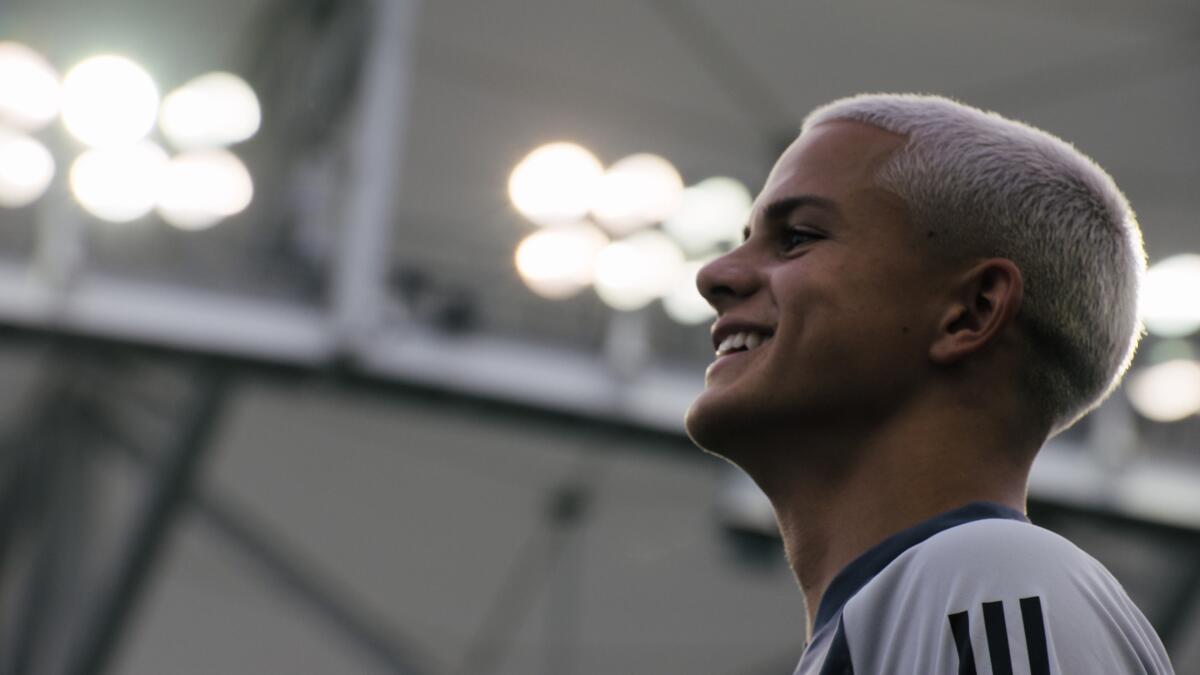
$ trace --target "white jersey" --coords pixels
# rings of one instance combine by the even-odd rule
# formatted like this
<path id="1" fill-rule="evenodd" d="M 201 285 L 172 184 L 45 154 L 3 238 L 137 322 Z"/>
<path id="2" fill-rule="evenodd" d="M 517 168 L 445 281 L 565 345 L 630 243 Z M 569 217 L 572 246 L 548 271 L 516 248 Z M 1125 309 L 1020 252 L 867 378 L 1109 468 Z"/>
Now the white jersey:
<path id="1" fill-rule="evenodd" d="M 1029 523 L 1021 513 L 995 504 L 977 503 L 958 508 L 891 536 L 852 562 L 835 577 L 820 602 L 811 640 L 794 675 L 1166 675 L 1174 673 L 1158 636 L 1118 583 L 1101 564 L 1062 537 Z"/>

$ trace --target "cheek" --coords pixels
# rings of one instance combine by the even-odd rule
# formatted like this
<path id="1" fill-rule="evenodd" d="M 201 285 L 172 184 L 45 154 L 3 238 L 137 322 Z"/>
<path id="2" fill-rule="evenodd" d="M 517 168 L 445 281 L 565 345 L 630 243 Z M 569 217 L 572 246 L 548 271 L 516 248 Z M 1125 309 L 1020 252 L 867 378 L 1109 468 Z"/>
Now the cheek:
<path id="1" fill-rule="evenodd" d="M 837 287 L 828 289 L 824 296 L 828 298 L 829 311 L 837 313 L 844 324 L 882 332 L 880 338 L 898 339 L 905 335 L 904 328 L 911 329 L 925 288 L 925 272 L 918 268 L 897 263 L 892 257 L 880 255 L 838 268 L 831 276 L 837 283 Z"/>
<path id="2" fill-rule="evenodd" d="M 915 310 L 916 303 L 905 280 L 867 269 L 843 267 L 823 279 L 832 279 L 833 283 L 811 284 L 789 297 L 781 317 L 781 335 L 787 336 L 774 356 L 774 370 L 781 371 L 823 373 L 829 386 L 836 386 L 839 380 L 861 381 L 883 375 L 919 354 L 916 338 L 920 318 Z"/>

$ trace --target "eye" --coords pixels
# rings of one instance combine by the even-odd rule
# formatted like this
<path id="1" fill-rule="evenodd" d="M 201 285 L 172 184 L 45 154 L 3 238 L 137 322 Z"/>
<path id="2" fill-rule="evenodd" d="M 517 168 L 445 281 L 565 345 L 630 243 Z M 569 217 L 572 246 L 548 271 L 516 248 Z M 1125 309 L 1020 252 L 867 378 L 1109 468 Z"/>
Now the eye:
<path id="1" fill-rule="evenodd" d="M 785 252 L 789 252 L 825 237 L 811 230 L 800 227 L 787 227 L 781 234 L 781 247 Z"/>

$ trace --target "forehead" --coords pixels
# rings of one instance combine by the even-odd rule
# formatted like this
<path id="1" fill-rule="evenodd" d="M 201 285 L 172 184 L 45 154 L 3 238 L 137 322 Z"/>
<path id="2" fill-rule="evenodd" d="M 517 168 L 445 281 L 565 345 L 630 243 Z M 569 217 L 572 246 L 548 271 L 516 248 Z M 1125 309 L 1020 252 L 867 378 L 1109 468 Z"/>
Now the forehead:
<path id="1" fill-rule="evenodd" d="M 852 206 L 857 197 L 867 197 L 883 191 L 875 186 L 874 178 L 881 165 L 905 143 L 905 137 L 864 123 L 842 120 L 834 120 L 813 126 L 797 138 L 784 152 L 771 171 L 756 206 L 760 209 L 773 202 L 800 194 L 810 194 L 832 200 L 843 206 Z"/>

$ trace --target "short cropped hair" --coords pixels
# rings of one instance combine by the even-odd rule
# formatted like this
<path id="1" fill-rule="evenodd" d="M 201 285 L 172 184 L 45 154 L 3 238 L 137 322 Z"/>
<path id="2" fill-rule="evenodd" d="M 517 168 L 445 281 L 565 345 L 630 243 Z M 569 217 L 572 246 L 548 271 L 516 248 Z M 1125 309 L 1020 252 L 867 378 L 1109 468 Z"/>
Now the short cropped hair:
<path id="1" fill-rule="evenodd" d="M 905 136 L 908 141 L 880 167 L 875 182 L 905 200 L 913 224 L 926 232 L 936 251 L 955 257 L 1005 257 L 1018 265 L 1024 280 L 1024 300 L 1015 320 L 1025 333 L 1027 363 L 1019 382 L 1050 426 L 1052 435 L 1064 430 L 1096 406 L 1114 390 L 1131 361 L 1142 332 L 1138 311 L 1138 291 L 1146 264 L 1140 228 L 1126 199 L 1106 171 L 1065 141 L 1033 127 L 938 96 L 906 94 L 870 94 L 841 99 L 814 110 L 803 122 L 803 131 L 829 120 L 852 120 Z"/>

